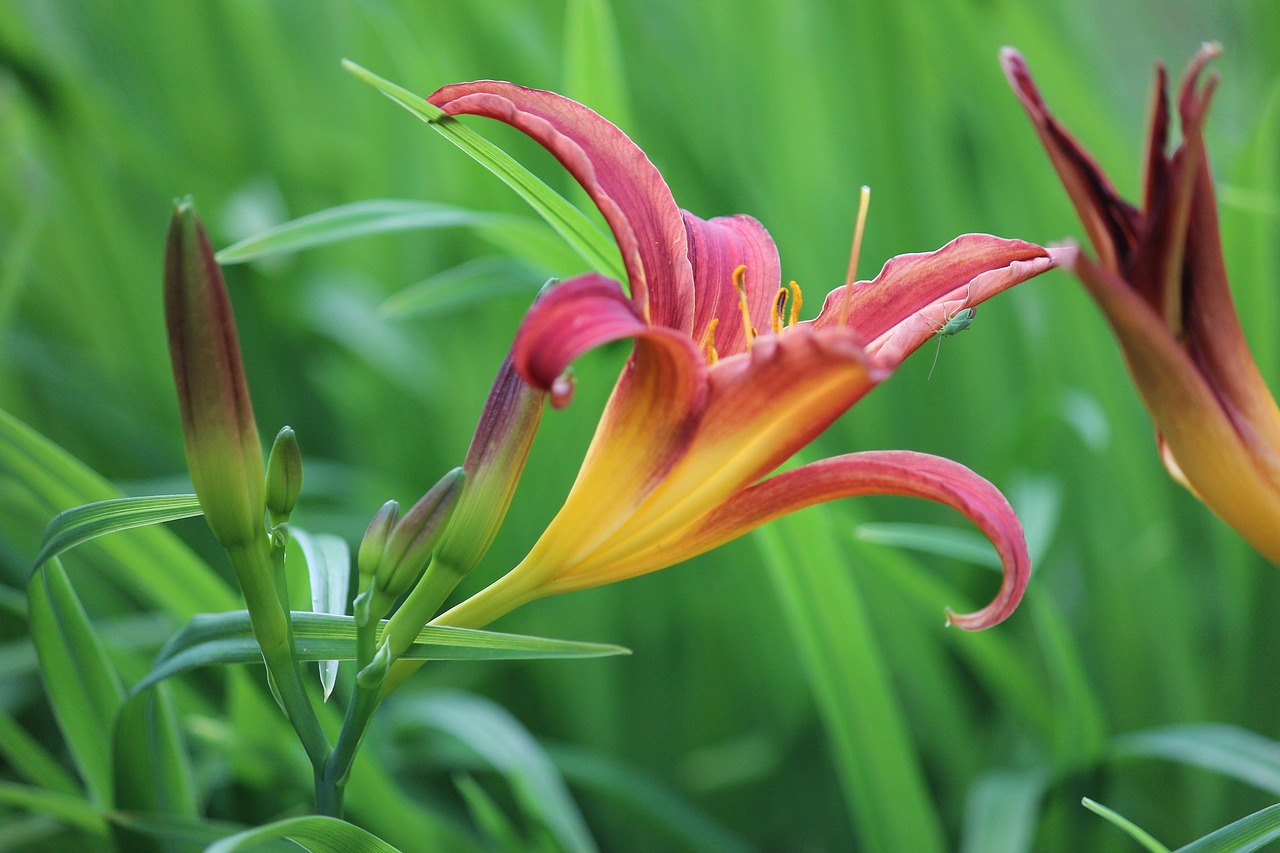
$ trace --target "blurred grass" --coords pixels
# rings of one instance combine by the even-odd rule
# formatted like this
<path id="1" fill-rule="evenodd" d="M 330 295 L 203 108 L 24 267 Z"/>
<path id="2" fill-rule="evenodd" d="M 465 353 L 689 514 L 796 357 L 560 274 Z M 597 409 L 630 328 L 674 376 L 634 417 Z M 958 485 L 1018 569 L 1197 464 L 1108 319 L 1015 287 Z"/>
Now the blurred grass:
<path id="1" fill-rule="evenodd" d="M 1151 61 L 1162 57 L 1176 73 L 1202 39 L 1223 41 L 1222 85 L 1209 128 L 1210 153 L 1223 193 L 1224 235 L 1241 315 L 1265 376 L 1280 388 L 1280 254 L 1280 43 L 1260 22 L 1275 16 L 1274 0 L 1161 4 L 1115 0 L 944 2 L 782 3 L 576 2 L 138 2 L 15 2 L 0 4 L 0 406 L 130 493 L 181 491 L 182 451 L 161 322 L 159 268 L 170 198 L 193 192 L 219 248 L 290 218 L 365 199 L 394 197 L 525 215 L 524 205 L 494 178 L 338 67 L 345 56 L 420 94 L 452 81 L 491 76 L 576 93 L 622 124 L 663 171 L 681 205 L 703 216 L 748 211 L 779 241 L 785 272 L 817 297 L 842 277 L 860 184 L 874 188 L 862 274 L 895 253 L 932 249 L 970 229 L 1046 242 L 1081 233 L 994 59 L 1004 43 L 1022 49 L 1049 101 L 1130 195 L 1136 191 Z M 1124 849 L 1112 830 L 1078 806 L 1082 795 L 1102 801 L 1169 843 L 1183 843 L 1267 803 L 1264 796 L 1201 772 L 1148 761 L 1108 762 L 1107 738 L 1169 724 L 1213 721 L 1280 737 L 1280 687 L 1268 676 L 1279 635 L 1280 578 L 1163 474 L 1147 421 L 1101 318 L 1069 277 L 1054 273 L 983 307 L 971 334 L 946 343 L 932 382 L 918 358 L 819 439 L 815 453 L 898 446 L 953 456 L 1006 489 L 1034 477 L 1062 497 L 1025 609 L 1007 624 L 980 638 L 942 630 L 942 606 L 990 595 L 993 576 L 957 562 L 844 543 L 940 824 L 954 848 L 1003 779 L 1047 780 L 1032 849 Z M 502 623 L 507 630 L 626 644 L 633 658 L 564 663 L 439 666 L 420 677 L 421 685 L 472 689 L 495 699 L 540 738 L 587 749 L 662 782 L 749 843 L 763 849 L 850 849 L 862 837 L 839 789 L 840 766 L 759 549 L 744 541 L 670 572 L 530 607 Z M 379 312 L 400 290 L 494 252 L 478 235 L 451 230 L 386 234 L 228 270 L 260 425 L 297 429 L 310 478 L 296 522 L 355 538 L 384 499 L 411 500 L 463 456 L 489 384 L 524 309 L 545 277 L 575 268 L 530 268 L 525 284 L 421 314 Z M 575 405 L 547 417 L 504 534 L 470 584 L 490 578 L 522 556 L 567 490 L 625 347 L 584 358 Z M 0 467 L 0 581 L 20 590 L 51 510 L 12 467 Z M 88 547 L 65 561 L 90 615 L 104 620 L 145 606 L 105 555 Z M 860 519 L 959 524 L 932 507 L 888 499 L 830 508 L 814 523 L 849 532 Z M 634 817 L 583 787 L 574 792 L 602 848 L 644 850 Z M 0 707 L 58 750 L 29 667 L 0 686 Z M 235 785 L 207 770 L 215 813 L 261 820 L 243 791 L 292 788 L 239 767 Z M 465 805 L 438 768 L 402 768 L 398 781 L 464 822 Z M 514 135 L 475 124 L 567 193 L 562 172 Z M 194 523 L 177 528 L 200 553 L 212 554 L 206 532 Z M 21 647 L 24 621 L 5 612 L 3 638 Z M 618 55 L 592 51 L 606 36 L 615 24 Z"/>

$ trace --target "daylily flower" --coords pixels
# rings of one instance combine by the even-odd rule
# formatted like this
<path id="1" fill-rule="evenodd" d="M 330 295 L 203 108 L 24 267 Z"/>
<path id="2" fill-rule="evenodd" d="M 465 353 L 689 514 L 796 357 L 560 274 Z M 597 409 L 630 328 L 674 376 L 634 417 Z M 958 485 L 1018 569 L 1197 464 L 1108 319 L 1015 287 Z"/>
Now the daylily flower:
<path id="1" fill-rule="evenodd" d="M 441 624 L 480 626 L 524 602 L 549 594 L 590 587 L 650 572 L 695 556 L 786 513 L 822 501 L 867 493 L 912 495 L 946 503 L 963 512 L 993 541 L 1004 563 L 1003 583 L 994 601 L 974 614 L 948 616 L 952 623 L 971 630 L 995 624 L 1011 614 L 1028 582 L 1029 562 L 1018 519 L 996 488 L 954 461 L 903 451 L 858 453 L 827 459 L 762 480 L 881 381 L 955 313 L 1052 267 L 1056 258 L 1040 246 L 983 235 L 964 235 L 935 252 L 894 258 L 873 281 L 852 283 L 832 291 L 817 319 L 799 322 L 800 288 L 781 286 L 778 251 L 763 226 L 748 216 L 728 216 L 705 221 L 679 209 L 656 168 L 620 130 L 582 105 L 552 93 L 488 81 L 446 86 L 428 99 L 448 113 L 495 117 L 523 131 L 557 157 L 595 201 L 620 247 L 631 289 L 629 298 L 617 282 L 590 273 L 556 286 L 532 307 L 514 343 L 514 365 L 531 385 L 551 391 L 553 403 L 564 405 L 571 391 L 562 374 L 574 357 L 605 342 L 632 337 L 636 344 L 610 399 L 574 486 L 561 509 L 526 558 L 505 577 L 435 620 Z"/>
<path id="2" fill-rule="evenodd" d="M 1131 374 L 1156 427 L 1159 450 L 1169 472 L 1272 562 L 1280 565 L 1280 413 L 1250 354 L 1231 297 L 1220 238 L 1213 185 L 1203 139 L 1203 128 L 1217 80 L 1213 75 L 1201 88 L 1198 81 L 1206 63 L 1221 51 L 1216 45 L 1206 45 L 1192 58 L 1176 101 L 1183 141 L 1167 154 L 1170 118 L 1164 66 L 1157 66 L 1151 111 L 1142 209 L 1121 199 L 1100 167 L 1049 112 L 1020 54 L 1006 47 L 1001 58 L 1008 80 L 1027 111 L 1083 223 L 1098 260 L 1079 255 L 1073 269 L 1099 305 L 1115 333 Z"/>

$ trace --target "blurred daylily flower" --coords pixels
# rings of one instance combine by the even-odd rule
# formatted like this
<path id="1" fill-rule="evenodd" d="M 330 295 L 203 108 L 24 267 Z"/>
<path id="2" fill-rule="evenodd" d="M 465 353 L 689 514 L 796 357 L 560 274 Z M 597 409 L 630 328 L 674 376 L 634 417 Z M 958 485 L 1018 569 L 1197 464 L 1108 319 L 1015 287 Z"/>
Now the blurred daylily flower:
<path id="1" fill-rule="evenodd" d="M 1079 254 L 1073 269 L 1098 303 L 1116 334 L 1132 377 L 1155 424 L 1161 456 L 1169 472 L 1272 562 L 1280 565 L 1280 413 L 1249 352 L 1230 293 L 1220 238 L 1214 191 L 1203 139 L 1203 128 L 1218 77 L 1198 86 L 1204 65 L 1221 51 L 1217 45 L 1205 45 L 1191 60 L 1177 97 L 1183 141 L 1168 154 L 1170 116 L 1164 66 L 1157 66 L 1147 146 L 1143 206 L 1140 210 L 1119 197 L 1102 169 L 1049 112 L 1020 54 L 1007 47 L 1000 56 L 1008 79 L 1028 113 L 1082 221 L 1098 260 Z"/>
<path id="2" fill-rule="evenodd" d="M 535 598 L 633 577 L 689 559 L 787 513 L 826 500 L 869 493 L 911 495 L 946 503 L 968 516 L 994 543 L 1005 567 L 999 594 L 979 612 L 948 616 L 952 623 L 971 630 L 997 624 L 1015 609 L 1028 580 L 1029 562 L 1019 521 L 994 486 L 953 461 L 906 451 L 854 453 L 816 462 L 761 480 L 832 423 L 958 312 L 1054 266 L 1056 257 L 1040 246 L 983 235 L 964 235 L 935 252 L 894 258 L 873 281 L 851 283 L 830 293 L 817 319 L 799 322 L 800 288 L 781 286 L 778 251 L 763 226 L 746 215 L 703 220 L 679 209 L 657 169 L 620 130 L 584 106 L 552 93 L 485 80 L 443 88 L 428 100 L 449 113 L 497 118 L 523 131 L 557 157 L 595 201 L 620 247 L 630 285 L 630 298 L 616 282 L 593 273 L 579 276 L 552 289 L 532 307 L 514 343 L 514 366 L 531 385 L 551 392 L 553 404 L 564 405 L 573 391 L 563 372 L 577 355 L 609 341 L 633 337 L 636 346 L 616 385 L 578 476 L 562 508 L 519 567 L 435 621 L 475 627 Z"/>

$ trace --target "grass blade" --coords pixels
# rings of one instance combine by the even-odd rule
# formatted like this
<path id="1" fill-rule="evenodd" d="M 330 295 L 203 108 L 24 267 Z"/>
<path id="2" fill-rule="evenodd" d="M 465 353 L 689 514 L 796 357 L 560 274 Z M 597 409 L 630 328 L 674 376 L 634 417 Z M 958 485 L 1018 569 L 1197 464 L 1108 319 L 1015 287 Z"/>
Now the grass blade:
<path id="1" fill-rule="evenodd" d="M 52 557 L 93 538 L 122 530 L 187 518 L 201 514 L 200 503 L 195 495 L 170 495 L 115 498 L 82 505 L 62 512 L 53 518 L 46 529 L 41 548 L 35 560 L 33 570 Z"/>
<path id="2" fill-rule="evenodd" d="M 457 738 L 507 778 L 517 801 L 528 816 L 547 828 L 563 850 L 578 853 L 593 853 L 597 847 L 567 787 L 553 763 L 530 733 L 502 707 L 486 699 L 463 693 L 441 691 L 396 704 L 395 715 L 399 724 L 437 729 Z"/>
<path id="3" fill-rule="evenodd" d="M 554 229 L 563 237 L 594 270 L 625 283 L 627 279 L 620 255 L 612 240 L 579 210 L 499 148 L 423 98 L 374 74 L 349 60 L 343 60 L 344 68 L 402 106 L 435 129 L 513 189 Z"/>
<path id="4" fill-rule="evenodd" d="M 511 660 L 583 658 L 630 654 L 629 650 L 616 645 L 563 640 L 442 626 L 425 626 L 403 657 L 414 660 Z M 256 663 L 261 661 L 261 653 L 252 634 L 246 610 L 218 614 L 203 614 L 194 618 L 169 641 L 161 651 L 148 674 L 131 689 L 135 694 L 169 677 L 197 667 L 218 664 Z M 351 660 L 355 658 L 355 622 L 353 617 L 311 613 L 293 612 L 293 621 L 297 654 L 300 660 Z"/>
<path id="5" fill-rule="evenodd" d="M 107 828 L 102 816 L 94 806 L 83 798 L 45 789 L 0 781 L 0 805 L 20 808 L 30 812 L 49 816 L 95 835 L 107 836 Z"/>
<path id="6" fill-rule="evenodd" d="M 822 508 L 813 508 L 763 527 L 756 535 L 793 634 L 832 747 L 833 757 L 846 800 L 848 814 L 865 849 L 873 850 L 941 851 L 945 848 L 940 819 L 929 798 L 917 756 L 903 722 L 903 716 L 859 592 Z"/>
<path id="7" fill-rule="evenodd" d="M 1280 804 L 1265 808 L 1178 849 L 1177 853 L 1248 853 L 1280 838 Z"/>
<path id="8" fill-rule="evenodd" d="M 565 11 L 565 49 L 564 94 L 588 106 L 625 130 L 633 127 L 621 56 L 616 22 L 609 3 L 604 0 L 570 0 Z"/>
<path id="9" fill-rule="evenodd" d="M 141 601 L 153 602 L 181 619 L 209 609 L 230 609 L 239 605 L 239 595 L 165 528 L 150 526 L 134 530 L 126 536 L 107 537 L 95 544 L 115 562 L 113 580 L 137 595 Z M 19 490 L 22 505 L 47 510 L 46 519 L 62 508 L 120 498 L 118 490 L 74 457 L 0 409 L 0 471 L 4 471 L 9 487 Z"/>
<path id="10" fill-rule="evenodd" d="M 313 853 L 400 853 L 397 849 L 363 829 L 340 819 L 322 816 L 311 816 L 286 819 L 244 831 L 223 839 L 205 848 L 205 853 L 232 853 L 273 840 L 286 839 Z"/>
<path id="11" fill-rule="evenodd" d="M 113 724 L 124 700 L 124 692 L 118 676 L 60 564 L 53 559 L 36 572 L 29 585 L 31 635 L 40 663 L 41 674 L 56 719 L 94 803 L 105 808 L 114 804 L 111 746 Z"/>
<path id="12" fill-rule="evenodd" d="M 1124 832 L 1152 853 L 1170 853 L 1169 849 L 1144 830 L 1112 810 L 1088 798 L 1084 798 L 1081 803 L 1088 809 L 1101 816 Z"/>
<path id="13" fill-rule="evenodd" d="M 80 793 L 80 786 L 63 768 L 61 764 L 35 739 L 17 724 L 8 714 L 0 712 L 0 756 L 8 767 L 30 783 L 57 793 L 72 795 Z"/>
<path id="14" fill-rule="evenodd" d="M 1232 726 L 1220 724 L 1191 724 L 1131 733 L 1116 739 L 1113 754 L 1118 758 L 1134 756 L 1163 758 L 1217 772 L 1276 795 L 1280 795 L 1280 744 L 1254 733 Z"/>
<path id="15" fill-rule="evenodd" d="M 400 318 L 420 316 L 433 316 L 466 308 L 480 301 L 510 294 L 534 294 L 541 283 L 528 269 L 505 258 L 484 258 L 464 263 L 438 273 L 391 295 L 379 307 L 379 313 L 384 316 Z"/>
<path id="16" fill-rule="evenodd" d="M 1031 850 L 1042 801 L 1052 776 L 1045 770 L 997 771 L 980 778 L 971 788 L 966 806 L 964 829 L 960 853 L 1025 853 Z"/>
<path id="17" fill-rule="evenodd" d="M 231 265 L 304 250 L 366 236 L 400 231 L 460 227 L 502 228 L 509 224 L 519 229 L 527 228 L 527 219 L 513 215 L 469 210 L 453 206 L 423 201 L 388 199 L 373 199 L 338 206 L 295 219 L 238 242 L 217 252 L 215 257 L 219 264 Z"/>
<path id="18" fill-rule="evenodd" d="M 979 534 L 938 525 L 929 525 L 913 523 L 884 522 L 859 524 L 855 529 L 855 537 L 864 542 L 949 557 L 989 568 L 999 569 L 1001 565 L 999 558 L 990 542 Z"/>
<path id="19" fill-rule="evenodd" d="M 177 716 L 170 693 L 162 685 L 160 689 L 133 696 L 124 703 L 116 723 L 113 742 L 116 807 L 124 810 L 191 818 L 198 817 L 196 788 L 191 766 L 183 744 Z"/>

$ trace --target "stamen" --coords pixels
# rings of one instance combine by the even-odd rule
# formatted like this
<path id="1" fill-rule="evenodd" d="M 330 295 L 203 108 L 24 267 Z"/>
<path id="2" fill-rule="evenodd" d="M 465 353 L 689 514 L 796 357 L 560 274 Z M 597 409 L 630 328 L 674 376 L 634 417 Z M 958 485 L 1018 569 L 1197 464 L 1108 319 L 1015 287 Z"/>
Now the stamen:
<path id="1" fill-rule="evenodd" d="M 840 325 L 846 325 L 852 301 L 853 284 L 856 280 L 857 267 L 869 204 L 870 191 L 869 187 L 864 185 L 861 189 L 859 207 L 857 216 L 845 289 L 840 318 Z"/>
<path id="2" fill-rule="evenodd" d="M 773 333 L 778 334 L 782 331 L 785 326 L 786 312 L 786 306 L 789 295 L 788 289 L 784 287 L 780 287 L 775 295 L 771 320 Z"/>
<path id="3" fill-rule="evenodd" d="M 715 364 L 718 360 L 718 354 L 714 342 L 714 335 L 720 319 L 717 317 L 711 320 L 704 335 L 701 347 L 708 364 Z"/>
<path id="4" fill-rule="evenodd" d="M 742 319 L 745 338 L 748 352 L 751 351 L 754 337 L 758 334 L 757 330 L 752 326 L 747 299 L 745 283 L 746 265 L 738 265 L 733 272 L 733 283 L 738 292 L 739 300 L 739 307 Z"/>
<path id="5" fill-rule="evenodd" d="M 788 326 L 794 326 L 798 321 L 799 315 L 803 300 L 802 292 L 797 282 L 791 280 L 790 287 L 793 292 L 793 298 L 790 311 L 790 316 Z"/>

